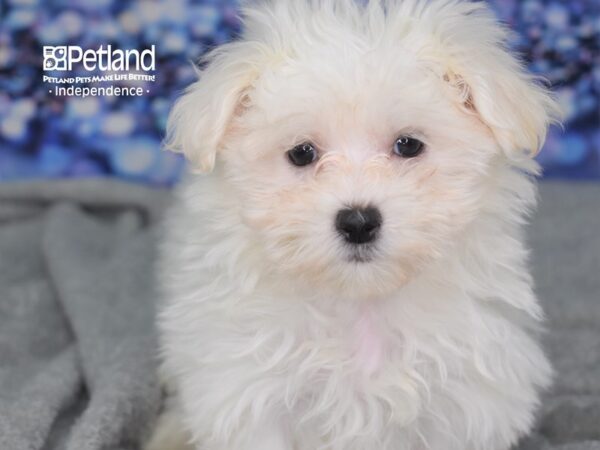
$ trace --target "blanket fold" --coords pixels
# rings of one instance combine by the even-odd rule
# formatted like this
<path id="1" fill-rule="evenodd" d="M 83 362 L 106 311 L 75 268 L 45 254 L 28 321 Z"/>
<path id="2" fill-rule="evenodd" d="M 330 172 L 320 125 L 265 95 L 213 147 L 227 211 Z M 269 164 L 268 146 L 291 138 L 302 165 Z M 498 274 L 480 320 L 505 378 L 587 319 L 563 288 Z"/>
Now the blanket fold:
<path id="1" fill-rule="evenodd" d="M 0 284 L 3 293 L 0 300 L 0 450 L 50 450 L 61 448 L 69 450 L 138 450 L 140 440 L 152 424 L 160 403 L 160 392 L 156 377 L 156 342 L 153 324 L 155 294 L 153 289 L 152 268 L 155 252 L 154 224 L 168 197 L 167 193 L 109 181 L 92 180 L 79 182 L 40 183 L 4 186 L 0 188 L 0 215 L 4 224 L 0 228 Z"/>

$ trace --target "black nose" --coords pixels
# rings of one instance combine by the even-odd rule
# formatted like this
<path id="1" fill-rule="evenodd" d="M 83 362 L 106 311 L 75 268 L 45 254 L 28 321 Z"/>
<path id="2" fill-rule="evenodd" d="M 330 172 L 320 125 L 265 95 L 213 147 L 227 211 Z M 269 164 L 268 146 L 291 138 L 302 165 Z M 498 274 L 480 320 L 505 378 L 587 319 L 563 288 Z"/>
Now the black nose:
<path id="1" fill-rule="evenodd" d="M 335 222 L 336 229 L 344 237 L 347 242 L 355 244 L 369 243 L 375 240 L 382 223 L 382 217 L 378 209 L 372 206 L 365 207 L 353 207 L 340 210 L 337 214 Z"/>

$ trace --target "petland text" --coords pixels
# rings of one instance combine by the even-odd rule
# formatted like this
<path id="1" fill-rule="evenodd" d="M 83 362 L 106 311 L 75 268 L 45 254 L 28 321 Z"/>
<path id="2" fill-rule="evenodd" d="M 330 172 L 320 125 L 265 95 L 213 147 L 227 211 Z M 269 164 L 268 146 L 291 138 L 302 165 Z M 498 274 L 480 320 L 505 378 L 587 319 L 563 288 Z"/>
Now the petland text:
<path id="1" fill-rule="evenodd" d="M 119 49 L 113 49 L 111 45 L 105 47 L 101 45 L 96 49 L 90 49 L 84 50 L 79 46 L 43 46 L 43 53 L 44 58 L 43 67 L 45 71 L 72 71 L 74 65 L 81 63 L 86 71 L 128 71 L 132 70 L 139 71 L 155 71 L 155 45 L 152 45 L 150 49 L 146 49 L 141 51 L 134 49 L 123 50 Z"/>

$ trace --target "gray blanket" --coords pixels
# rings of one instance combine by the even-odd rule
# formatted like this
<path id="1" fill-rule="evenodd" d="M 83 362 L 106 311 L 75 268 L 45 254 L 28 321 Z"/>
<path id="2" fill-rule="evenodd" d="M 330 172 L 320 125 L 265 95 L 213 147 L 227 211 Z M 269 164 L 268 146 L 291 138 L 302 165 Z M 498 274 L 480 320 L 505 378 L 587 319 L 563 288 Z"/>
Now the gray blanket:
<path id="1" fill-rule="evenodd" d="M 85 181 L 21 183 L 0 185 L 0 450 L 137 450 L 159 409 L 161 396 L 155 373 L 154 298 L 151 273 L 156 239 L 155 225 L 170 197 L 170 193 L 112 181 L 89 180 Z M 600 185 L 545 183 L 542 188 L 542 203 L 530 232 L 538 290 L 544 300 L 549 319 L 547 346 L 558 372 L 554 389 L 546 396 L 536 433 L 522 443 L 522 450 L 600 450 Z"/>

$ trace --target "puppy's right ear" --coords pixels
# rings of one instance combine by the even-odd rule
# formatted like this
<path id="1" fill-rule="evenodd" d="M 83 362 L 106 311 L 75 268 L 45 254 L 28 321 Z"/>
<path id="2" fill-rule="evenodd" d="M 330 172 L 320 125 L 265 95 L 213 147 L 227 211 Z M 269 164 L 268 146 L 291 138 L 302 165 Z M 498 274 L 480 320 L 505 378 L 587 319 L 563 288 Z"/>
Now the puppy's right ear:
<path id="1" fill-rule="evenodd" d="M 222 143 L 234 115 L 240 111 L 245 93 L 257 76 L 256 65 L 248 63 L 248 56 L 238 43 L 231 43 L 213 51 L 207 58 L 207 67 L 199 73 L 199 79 L 187 88 L 184 93 L 176 102 L 168 118 L 166 136 L 164 144 L 165 148 L 176 152 L 183 153 L 191 164 L 194 171 L 208 174 L 214 168 L 217 152 Z"/>

